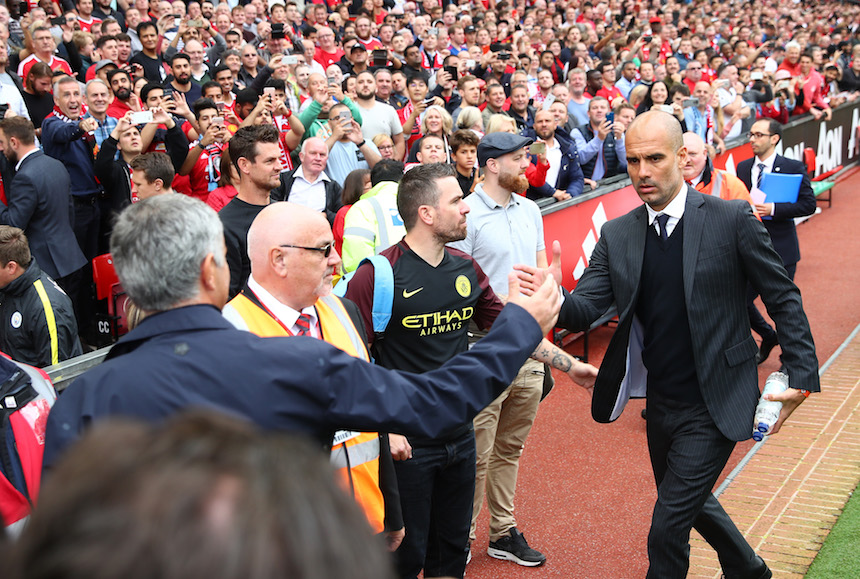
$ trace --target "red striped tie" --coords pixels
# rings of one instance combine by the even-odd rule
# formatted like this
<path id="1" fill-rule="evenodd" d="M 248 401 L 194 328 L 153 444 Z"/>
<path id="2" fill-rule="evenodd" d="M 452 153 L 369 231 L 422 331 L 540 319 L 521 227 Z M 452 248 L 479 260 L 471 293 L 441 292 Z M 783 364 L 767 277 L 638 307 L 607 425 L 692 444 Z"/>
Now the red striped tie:
<path id="1" fill-rule="evenodd" d="M 302 313 L 298 318 L 296 322 L 296 326 L 298 330 L 297 336 L 312 336 L 310 329 L 311 320 L 311 316 L 306 313 Z"/>

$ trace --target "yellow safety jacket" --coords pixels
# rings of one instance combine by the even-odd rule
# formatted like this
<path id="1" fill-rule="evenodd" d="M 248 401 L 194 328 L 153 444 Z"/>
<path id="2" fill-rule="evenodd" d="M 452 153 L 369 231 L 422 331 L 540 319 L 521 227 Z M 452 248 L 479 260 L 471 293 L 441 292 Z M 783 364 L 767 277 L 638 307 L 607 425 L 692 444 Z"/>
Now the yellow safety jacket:
<path id="1" fill-rule="evenodd" d="M 379 485 L 379 461 L 380 447 L 379 434 L 374 432 L 337 431 L 332 442 L 331 461 L 344 485 L 362 508 L 372 528 L 378 533 L 384 532 L 385 502 Z M 369 361 L 369 355 L 365 345 L 339 298 L 330 295 L 319 299 L 315 304 L 323 339 L 332 345 L 355 357 Z M 269 313 L 252 292 L 246 289 L 227 304 L 226 308 L 232 308 L 245 321 L 248 331 L 263 337 L 291 336 L 290 332 Z"/>

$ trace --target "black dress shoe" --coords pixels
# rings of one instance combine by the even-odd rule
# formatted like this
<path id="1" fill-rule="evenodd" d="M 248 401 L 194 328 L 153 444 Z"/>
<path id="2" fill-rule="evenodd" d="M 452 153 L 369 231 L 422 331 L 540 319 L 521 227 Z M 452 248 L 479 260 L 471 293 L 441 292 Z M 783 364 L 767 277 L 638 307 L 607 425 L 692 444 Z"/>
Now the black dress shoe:
<path id="1" fill-rule="evenodd" d="M 769 337 L 763 337 L 760 345 L 759 352 L 756 358 L 757 364 L 763 363 L 769 356 L 774 347 L 778 344 L 778 338 L 776 334 Z"/>

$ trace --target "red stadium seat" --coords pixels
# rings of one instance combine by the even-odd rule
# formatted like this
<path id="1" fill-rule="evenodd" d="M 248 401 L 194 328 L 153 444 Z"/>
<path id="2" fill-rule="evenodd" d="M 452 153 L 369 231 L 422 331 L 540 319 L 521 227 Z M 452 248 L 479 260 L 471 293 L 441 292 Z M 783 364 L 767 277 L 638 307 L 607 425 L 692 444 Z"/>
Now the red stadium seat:
<path id="1" fill-rule="evenodd" d="M 106 300 L 107 314 L 99 314 L 98 329 L 99 333 L 110 337 L 110 341 L 114 342 L 122 335 L 128 332 L 127 309 L 128 298 L 118 279 L 110 254 L 103 254 L 93 259 L 93 278 L 96 288 L 96 296 L 98 300 Z"/>

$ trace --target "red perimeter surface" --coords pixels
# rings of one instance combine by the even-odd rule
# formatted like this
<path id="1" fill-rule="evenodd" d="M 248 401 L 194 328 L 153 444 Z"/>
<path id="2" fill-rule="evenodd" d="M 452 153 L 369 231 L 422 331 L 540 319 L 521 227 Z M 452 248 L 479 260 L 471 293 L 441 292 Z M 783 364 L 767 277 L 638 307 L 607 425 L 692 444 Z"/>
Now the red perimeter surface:
<path id="1" fill-rule="evenodd" d="M 521 461 L 516 503 L 517 524 L 532 546 L 546 554 L 548 563 L 539 568 L 524 568 L 512 563 L 493 559 L 486 555 L 488 521 L 485 507 L 479 520 L 477 541 L 473 545 L 473 557 L 465 575 L 470 579 L 545 577 L 608 579 L 643 577 L 647 569 L 646 540 L 656 493 L 647 454 L 644 420 L 639 416 L 645 400 L 632 400 L 619 420 L 609 425 L 591 421 L 589 395 L 556 373 L 557 387 L 542 404 Z M 860 222 L 860 170 L 855 170 L 836 183 L 833 208 L 821 207 L 823 212 L 798 227 L 802 256 L 796 277 L 815 339 L 820 365 L 830 357 L 860 321 L 860 236 L 856 233 Z M 598 366 L 613 330 L 603 328 L 591 334 L 589 360 Z M 761 382 L 779 367 L 777 348 L 760 368 Z M 751 447 L 751 441 L 738 445 L 723 475 L 728 474 Z M 575 341 L 567 350 L 574 355 L 582 355 L 582 340 Z"/>

